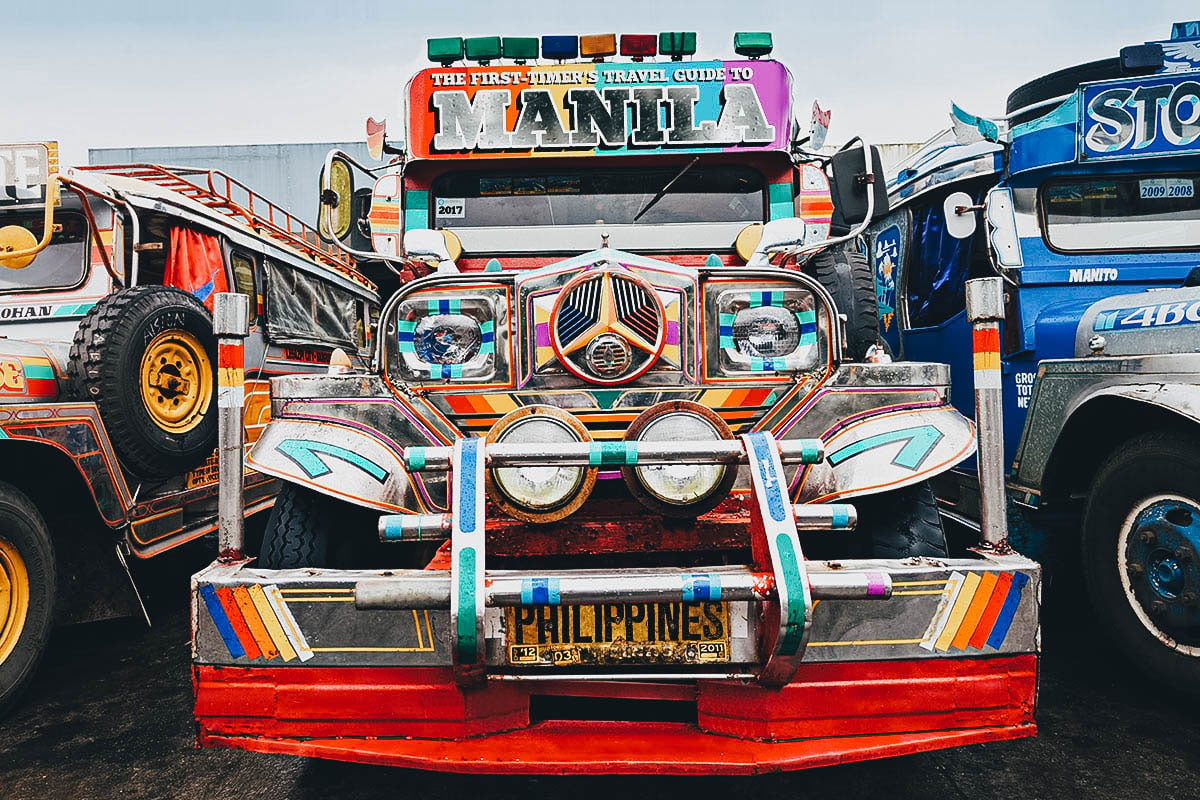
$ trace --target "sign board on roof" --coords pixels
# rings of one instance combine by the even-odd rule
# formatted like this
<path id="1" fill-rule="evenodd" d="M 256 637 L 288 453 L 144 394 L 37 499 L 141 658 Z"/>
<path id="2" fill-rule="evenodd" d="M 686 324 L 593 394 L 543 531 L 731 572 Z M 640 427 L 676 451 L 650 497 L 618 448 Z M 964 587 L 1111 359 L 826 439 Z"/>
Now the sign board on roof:
<path id="1" fill-rule="evenodd" d="M 736 150 L 786 150 L 791 139 L 790 76 L 781 63 L 769 61 L 707 61 L 658 63 L 593 63 L 535 66 L 429 68 L 419 73 L 408 85 L 409 145 L 414 158 L 455 158 L 722 152 Z"/>
<path id="2" fill-rule="evenodd" d="M 1079 150 L 1081 160 L 1096 160 L 1200 153 L 1200 77 L 1195 72 L 1159 77 L 1147 77 L 1124 81 L 1086 85 L 1081 88 Z"/>

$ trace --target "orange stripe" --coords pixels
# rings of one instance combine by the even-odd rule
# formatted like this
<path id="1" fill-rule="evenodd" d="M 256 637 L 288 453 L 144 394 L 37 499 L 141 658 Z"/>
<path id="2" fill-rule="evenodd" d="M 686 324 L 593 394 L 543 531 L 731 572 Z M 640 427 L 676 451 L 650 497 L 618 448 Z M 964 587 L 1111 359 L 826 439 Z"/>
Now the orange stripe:
<path id="1" fill-rule="evenodd" d="M 225 611 L 227 617 L 246 653 L 246 657 L 253 660 L 261 657 L 261 652 L 229 587 L 220 587 L 215 589 L 216 594 L 221 605 Z"/>
<path id="2" fill-rule="evenodd" d="M 989 327 L 974 330 L 972 335 L 973 339 L 973 349 L 976 354 L 985 353 L 999 353 L 1000 347 L 999 329 L 996 327 Z"/>
<path id="3" fill-rule="evenodd" d="M 471 398 L 475 413 L 487 414 L 497 412 L 490 398 L 485 395 L 477 395 Z"/>
<path id="4" fill-rule="evenodd" d="M 1002 609 L 1012 582 L 1012 573 L 1001 573 L 998 577 L 986 607 L 969 641 L 969 646 L 976 649 L 983 648 Z"/>
<path id="5" fill-rule="evenodd" d="M 261 651 L 264 658 L 270 660 L 280 655 L 260 617 L 246 586 L 235 586 L 232 590 L 234 599 L 243 616 L 251 634 Z"/>
<path id="6" fill-rule="evenodd" d="M 967 646 L 989 602 L 998 577 L 997 573 L 987 572 L 982 575 L 980 582 L 969 607 L 951 645 L 953 649 L 962 650 Z"/>

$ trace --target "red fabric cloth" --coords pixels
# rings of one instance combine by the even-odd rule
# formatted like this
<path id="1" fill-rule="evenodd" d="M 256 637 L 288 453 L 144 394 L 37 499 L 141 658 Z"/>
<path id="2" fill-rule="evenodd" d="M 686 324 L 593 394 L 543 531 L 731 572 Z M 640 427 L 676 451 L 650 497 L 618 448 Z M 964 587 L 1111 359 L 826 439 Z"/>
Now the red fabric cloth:
<path id="1" fill-rule="evenodd" d="M 164 284 L 184 290 L 196 296 L 211 313 L 213 309 L 215 292 L 229 292 L 219 238 L 180 227 L 173 227 L 170 236 L 170 246 L 164 276 Z"/>

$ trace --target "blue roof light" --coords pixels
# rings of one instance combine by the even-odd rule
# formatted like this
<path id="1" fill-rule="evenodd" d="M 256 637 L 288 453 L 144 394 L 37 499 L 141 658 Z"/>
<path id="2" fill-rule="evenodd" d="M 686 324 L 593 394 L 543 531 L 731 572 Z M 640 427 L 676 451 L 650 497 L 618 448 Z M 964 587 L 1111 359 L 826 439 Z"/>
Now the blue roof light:
<path id="1" fill-rule="evenodd" d="M 543 58 L 559 60 L 574 59 L 579 58 L 579 37 L 574 35 L 570 36 L 561 35 L 557 36 L 548 35 L 542 37 L 542 44 L 541 49 Z"/>

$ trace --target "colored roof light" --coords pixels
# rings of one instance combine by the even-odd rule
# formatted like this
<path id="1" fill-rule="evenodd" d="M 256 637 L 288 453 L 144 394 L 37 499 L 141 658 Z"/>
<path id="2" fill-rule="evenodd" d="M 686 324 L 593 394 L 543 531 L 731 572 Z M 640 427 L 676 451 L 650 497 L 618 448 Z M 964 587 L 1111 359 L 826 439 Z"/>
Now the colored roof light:
<path id="1" fill-rule="evenodd" d="M 502 54 L 501 36 L 491 36 L 489 37 L 474 37 L 465 39 L 465 55 L 468 60 L 477 61 L 481 64 L 486 65 L 492 60 L 500 58 Z"/>
<path id="2" fill-rule="evenodd" d="M 1175 40 L 1182 39 L 1187 39 L 1200 38 L 1200 21 L 1187 21 L 1185 22 L 1175 22 L 1172 27 L 1171 39 Z"/>
<path id="3" fill-rule="evenodd" d="M 695 32 L 664 32 L 659 34 L 658 41 L 658 49 L 661 54 L 669 56 L 676 61 L 681 60 L 683 56 L 695 55 L 697 48 L 697 36 Z"/>
<path id="4" fill-rule="evenodd" d="M 504 58 L 513 59 L 517 64 L 522 64 L 529 60 L 536 60 L 539 55 L 539 43 L 537 37 L 503 37 L 502 42 L 502 54 Z"/>
<path id="5" fill-rule="evenodd" d="M 657 40 L 655 34 L 623 34 L 620 38 L 620 54 L 625 57 L 631 57 L 638 59 L 657 55 Z"/>
<path id="6" fill-rule="evenodd" d="M 542 56 L 547 59 L 565 60 L 579 58 L 579 36 L 542 36 L 541 43 Z"/>
<path id="7" fill-rule="evenodd" d="M 444 38 L 435 38 L 427 40 L 427 54 L 428 60 L 449 67 L 454 61 L 461 60 L 464 54 L 464 41 L 462 37 L 448 37 Z"/>
<path id="8" fill-rule="evenodd" d="M 595 34 L 580 36 L 580 54 L 587 58 L 600 59 L 616 55 L 617 51 L 617 42 L 615 34 Z"/>
<path id="9" fill-rule="evenodd" d="M 749 58 L 756 59 L 770 54 L 773 49 L 772 35 L 768 32 L 737 32 L 734 37 L 734 48 L 736 53 Z"/>

